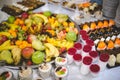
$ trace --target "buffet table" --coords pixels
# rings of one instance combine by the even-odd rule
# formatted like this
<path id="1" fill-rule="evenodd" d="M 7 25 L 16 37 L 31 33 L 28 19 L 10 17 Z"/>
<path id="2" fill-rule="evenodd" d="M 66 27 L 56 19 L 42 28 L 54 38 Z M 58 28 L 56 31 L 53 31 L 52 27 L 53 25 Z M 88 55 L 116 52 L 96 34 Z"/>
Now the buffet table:
<path id="1" fill-rule="evenodd" d="M 85 76 L 82 76 L 79 71 L 79 67 L 74 64 L 70 64 L 72 65 L 67 65 L 68 69 L 69 69 L 69 73 L 68 74 L 70 75 L 67 76 L 67 80 L 75 80 L 73 79 L 78 80 L 120 80 L 120 75 L 119 77 L 120 71 L 120 67 L 113 68 L 111 69 L 107 69 L 106 67 L 106 70 L 101 72 L 100 73 L 97 77 L 93 77 L 90 75 L 89 74 Z M 69 15 L 70 18 L 71 16 L 71 19 L 74 14 L 74 12 L 72 11 L 67 10 L 62 8 L 62 9 L 59 10 L 61 11 L 57 10 L 58 8 L 58 6 L 49 4 L 49 9 L 51 11 L 54 13 L 59 13 L 59 12 Z M 13 72 L 14 74 L 15 79 L 17 80 L 18 74 L 18 70 L 14 69 L 12 69 L 2 66 L 4 67 L 0 67 L 0 73 L 5 70 L 9 70 Z M 37 70 L 39 69 L 33 69 L 33 77 L 34 79 L 32 80 L 38 80 L 36 79 L 40 76 L 37 74 Z M 39 8 L 33 11 L 36 12 L 41 12 L 47 10 L 48 10 L 46 7 L 48 6 L 44 6 L 40 8 Z M 45 79 L 48 80 L 54 80 L 54 78 L 48 78 L 50 79 Z M 95 21 L 97 19 L 90 19 L 91 22 L 91 20 Z M 6 13 L 5 15 L 7 15 Z M 4 19 L 6 19 L 5 17 Z"/>

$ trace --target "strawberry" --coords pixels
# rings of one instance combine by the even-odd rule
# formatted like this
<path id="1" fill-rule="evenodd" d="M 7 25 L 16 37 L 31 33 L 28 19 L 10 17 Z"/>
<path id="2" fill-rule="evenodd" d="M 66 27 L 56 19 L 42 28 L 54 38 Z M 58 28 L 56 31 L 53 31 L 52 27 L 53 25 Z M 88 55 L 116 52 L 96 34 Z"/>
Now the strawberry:
<path id="1" fill-rule="evenodd" d="M 31 63 L 30 59 L 27 63 L 28 66 L 32 65 L 32 61 Z"/>
<path id="2" fill-rule="evenodd" d="M 5 76 L 7 79 L 10 75 L 8 71 L 5 75 Z"/>

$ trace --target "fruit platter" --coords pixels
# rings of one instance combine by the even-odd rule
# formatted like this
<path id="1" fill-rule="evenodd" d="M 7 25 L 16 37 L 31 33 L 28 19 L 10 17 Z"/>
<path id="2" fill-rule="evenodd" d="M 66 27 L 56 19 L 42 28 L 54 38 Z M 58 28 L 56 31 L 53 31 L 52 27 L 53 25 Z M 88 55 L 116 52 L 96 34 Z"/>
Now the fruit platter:
<path id="1" fill-rule="evenodd" d="M 109 68 L 113 68 L 119 66 L 120 66 L 120 28 L 116 27 L 115 24 L 114 20 L 109 19 L 111 20 L 103 19 L 105 20 L 100 20 L 92 22 L 82 24 L 80 27 L 80 29 L 86 31 L 89 37 L 93 40 L 96 47 L 96 50 L 100 53 L 108 53 L 110 55 L 110 59 L 109 59 L 107 67 Z"/>
<path id="2" fill-rule="evenodd" d="M 65 53 L 68 49 L 74 45 L 74 41 L 75 42 L 79 39 L 78 34 L 79 29 L 77 25 L 65 14 L 53 14 L 53 13 L 49 11 L 44 11 L 46 12 L 36 12 L 38 13 L 30 12 L 25 12 L 23 13 L 19 16 L 9 16 L 7 20 L 0 23 L 0 62 L 3 62 L 4 60 L 5 65 L 3 65 L 12 68 L 18 68 L 23 65 L 25 65 L 32 66 L 33 68 L 38 65 L 45 62 L 49 62 L 54 61 L 55 58 Z"/>

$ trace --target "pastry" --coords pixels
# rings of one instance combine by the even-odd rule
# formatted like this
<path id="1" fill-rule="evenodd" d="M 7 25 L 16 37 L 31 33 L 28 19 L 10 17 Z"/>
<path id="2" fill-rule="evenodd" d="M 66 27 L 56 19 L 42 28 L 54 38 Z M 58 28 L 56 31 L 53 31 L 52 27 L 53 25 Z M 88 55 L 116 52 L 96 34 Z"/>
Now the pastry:
<path id="1" fill-rule="evenodd" d="M 118 55 L 117 53 L 116 62 L 120 64 L 120 52 Z"/>
<path id="2" fill-rule="evenodd" d="M 115 66 L 116 58 L 113 54 L 111 55 L 110 56 L 110 57 L 108 61 L 108 65 L 111 67 Z"/>

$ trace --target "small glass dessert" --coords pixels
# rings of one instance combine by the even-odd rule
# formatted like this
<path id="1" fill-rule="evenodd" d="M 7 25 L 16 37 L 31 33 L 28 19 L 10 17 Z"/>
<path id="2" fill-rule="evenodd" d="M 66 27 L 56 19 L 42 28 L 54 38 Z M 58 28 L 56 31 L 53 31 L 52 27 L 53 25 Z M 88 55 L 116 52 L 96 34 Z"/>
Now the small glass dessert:
<path id="1" fill-rule="evenodd" d="M 23 67 L 25 68 L 22 67 L 18 74 L 19 78 L 19 80 L 32 80 L 33 78 L 33 72 L 31 67 Z"/>
<path id="2" fill-rule="evenodd" d="M 89 56 L 91 56 L 93 60 L 93 62 L 96 62 L 98 58 L 98 52 L 96 51 L 90 51 L 89 54 Z"/>
<path id="3" fill-rule="evenodd" d="M 56 57 L 55 62 L 56 66 L 66 66 L 67 62 L 67 58 L 63 57 Z"/>
<path id="4" fill-rule="evenodd" d="M 74 45 L 74 46 L 77 50 L 77 53 L 80 54 L 82 50 L 82 44 L 80 42 L 76 42 Z"/>
<path id="5" fill-rule="evenodd" d="M 73 54 L 74 63 L 79 66 L 79 64 L 80 66 L 82 62 L 82 58 L 81 54 L 75 54 L 74 56 Z"/>
<path id="6" fill-rule="evenodd" d="M 92 47 L 90 45 L 86 45 L 83 47 L 82 56 L 83 57 L 88 56 L 90 51 L 91 51 Z"/>
<path id="7" fill-rule="evenodd" d="M 97 77 L 100 71 L 100 66 L 96 64 L 92 64 L 91 66 L 90 64 L 90 70 L 91 74 L 93 77 Z"/>
<path id="8" fill-rule="evenodd" d="M 73 55 L 76 54 L 77 51 L 76 48 L 69 48 L 67 54 L 68 65 L 69 63 L 70 65 L 73 61 Z"/>
<path id="9" fill-rule="evenodd" d="M 92 62 L 92 58 L 90 56 L 86 56 L 83 58 L 83 62 L 80 69 L 80 73 L 83 75 L 87 75 L 89 72 L 89 68 Z"/>
<path id="10" fill-rule="evenodd" d="M 38 71 L 41 77 L 45 79 L 45 78 L 49 78 L 51 73 L 52 65 L 49 63 L 44 63 L 40 65 L 38 69 Z"/>
<path id="11" fill-rule="evenodd" d="M 55 70 L 55 80 L 67 80 L 68 70 L 66 67 L 57 67 Z"/>
<path id="12" fill-rule="evenodd" d="M 13 73 L 10 71 L 5 71 L 1 73 L 0 76 L 0 80 L 14 80 Z"/>
<path id="13" fill-rule="evenodd" d="M 105 69 L 109 59 L 109 54 L 105 53 L 101 53 L 99 58 L 99 62 L 98 63 L 100 67 L 100 71 L 106 70 Z"/>
<path id="14" fill-rule="evenodd" d="M 92 50 L 96 50 L 95 49 L 94 41 L 90 39 L 88 39 L 87 41 L 86 39 L 86 44 L 91 46 L 92 48 Z"/>

